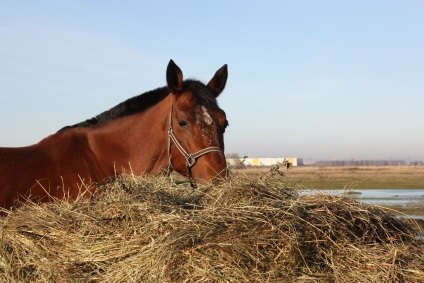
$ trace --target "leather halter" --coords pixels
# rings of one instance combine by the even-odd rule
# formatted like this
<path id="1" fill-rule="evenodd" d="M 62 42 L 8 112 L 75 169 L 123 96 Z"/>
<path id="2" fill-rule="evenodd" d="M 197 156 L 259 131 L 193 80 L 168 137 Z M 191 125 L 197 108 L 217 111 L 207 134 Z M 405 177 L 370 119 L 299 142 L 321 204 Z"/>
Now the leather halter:
<path id="1" fill-rule="evenodd" d="M 171 141 L 172 141 L 184 157 L 186 162 L 186 165 L 188 176 L 191 180 L 191 168 L 195 165 L 198 158 L 209 153 L 214 152 L 218 152 L 224 155 L 224 153 L 222 149 L 218 147 L 213 146 L 202 149 L 194 153 L 191 153 L 184 149 L 184 148 L 180 143 L 176 137 L 174 133 L 172 125 L 173 104 L 172 102 L 171 106 L 169 118 L 168 137 L 168 148 L 169 170 L 169 174 L 173 168 L 172 164 L 171 145 Z"/>

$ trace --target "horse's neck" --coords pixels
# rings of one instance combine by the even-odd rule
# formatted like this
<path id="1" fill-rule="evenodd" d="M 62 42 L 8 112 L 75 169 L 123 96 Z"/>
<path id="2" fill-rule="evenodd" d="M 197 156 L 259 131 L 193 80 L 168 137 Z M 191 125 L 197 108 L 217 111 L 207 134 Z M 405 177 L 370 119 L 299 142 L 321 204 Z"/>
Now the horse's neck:
<path id="1" fill-rule="evenodd" d="M 144 173 L 158 173 L 168 164 L 167 153 L 167 131 L 169 111 L 167 105 L 171 103 L 165 100 L 140 113 L 118 119 L 106 125 L 87 131 L 90 147 L 100 164 L 107 166 L 109 171 L 113 167 L 114 173 L 133 173 L 137 175 Z"/>

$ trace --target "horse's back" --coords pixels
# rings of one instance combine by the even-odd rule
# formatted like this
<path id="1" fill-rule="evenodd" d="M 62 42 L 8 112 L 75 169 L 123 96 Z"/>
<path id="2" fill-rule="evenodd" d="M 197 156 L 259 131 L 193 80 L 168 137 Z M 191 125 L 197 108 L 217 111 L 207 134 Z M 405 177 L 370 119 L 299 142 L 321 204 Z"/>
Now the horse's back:
<path id="1" fill-rule="evenodd" d="M 93 168 L 89 168 L 96 162 L 91 162 L 86 156 L 90 156 L 86 139 L 71 135 L 55 134 L 32 146 L 16 148 L 0 148 L 0 206 L 10 208 L 21 195 L 41 201 L 48 201 L 50 196 L 62 198 L 65 196 L 76 197 L 79 191 L 78 185 L 85 181 L 88 183 L 93 180 L 88 180 L 90 176 L 86 175 Z"/>
<path id="2" fill-rule="evenodd" d="M 48 163 L 48 156 L 41 156 L 41 153 L 37 150 L 36 146 L 28 146 L 30 147 L 12 148 L 0 148 L 0 205 L 8 208 L 18 199 L 19 195 L 26 193 L 34 186 L 37 184 L 37 179 L 34 170 L 39 170 L 45 167 L 45 164 Z"/>

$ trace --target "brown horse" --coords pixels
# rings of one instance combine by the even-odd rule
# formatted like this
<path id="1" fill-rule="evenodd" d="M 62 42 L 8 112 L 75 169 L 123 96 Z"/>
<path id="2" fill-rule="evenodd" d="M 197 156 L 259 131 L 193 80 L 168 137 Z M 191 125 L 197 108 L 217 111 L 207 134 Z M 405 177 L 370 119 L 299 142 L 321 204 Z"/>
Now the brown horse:
<path id="1" fill-rule="evenodd" d="M 180 69 L 171 59 L 166 70 L 167 86 L 153 90 L 127 100 L 93 118 L 77 124 L 63 128 L 32 146 L 17 148 L 0 148 L 0 206 L 11 208 L 21 196 L 43 202 L 51 200 L 51 196 L 60 198 L 67 197 L 73 199 L 79 194 L 83 184 L 89 184 L 102 181 L 106 178 L 124 173 L 139 175 L 147 173 L 159 174 L 165 171 L 174 170 L 194 180 L 218 181 L 227 175 L 223 135 L 228 124 L 225 112 L 218 107 L 216 98 L 224 89 L 228 74 L 226 65 L 220 68 L 207 85 L 195 80 L 184 80 Z"/>

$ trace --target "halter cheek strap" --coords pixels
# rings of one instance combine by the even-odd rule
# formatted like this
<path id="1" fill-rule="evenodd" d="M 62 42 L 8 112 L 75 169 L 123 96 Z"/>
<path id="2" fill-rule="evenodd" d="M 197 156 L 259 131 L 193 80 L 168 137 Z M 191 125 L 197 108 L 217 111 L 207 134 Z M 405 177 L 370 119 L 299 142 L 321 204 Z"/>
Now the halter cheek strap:
<path id="1" fill-rule="evenodd" d="M 186 150 L 184 148 L 180 143 L 176 137 L 173 130 L 172 124 L 173 104 L 171 104 L 169 119 L 168 136 L 168 149 L 169 169 L 170 167 L 169 173 L 173 168 L 172 164 L 171 145 L 172 141 L 184 157 L 186 161 L 186 165 L 189 179 L 191 179 L 191 168 L 195 165 L 198 158 L 206 154 L 213 152 L 218 152 L 224 154 L 223 150 L 221 148 L 212 146 L 200 150 L 194 153 L 190 153 Z"/>

